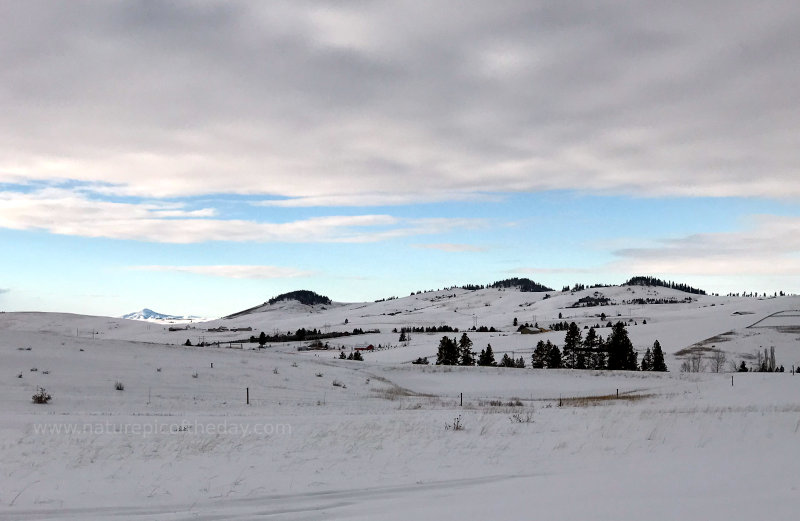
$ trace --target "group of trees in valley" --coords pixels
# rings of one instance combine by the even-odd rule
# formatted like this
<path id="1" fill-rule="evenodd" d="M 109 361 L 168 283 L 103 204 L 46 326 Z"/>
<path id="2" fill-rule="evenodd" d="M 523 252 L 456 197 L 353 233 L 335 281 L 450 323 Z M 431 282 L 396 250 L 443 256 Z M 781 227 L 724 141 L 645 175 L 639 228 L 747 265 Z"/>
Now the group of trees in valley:
<path id="1" fill-rule="evenodd" d="M 477 354 L 473 349 L 473 342 L 466 333 L 463 333 L 460 339 L 443 336 L 438 346 L 436 365 L 484 366 L 525 367 L 524 361 L 521 357 L 517 360 L 513 360 L 505 354 L 498 365 L 491 344 L 486 344 L 488 345 Z M 426 363 L 419 360 L 414 363 Z"/>
<path id="2" fill-rule="evenodd" d="M 667 371 L 662 348 L 657 340 L 645 351 L 640 364 L 638 359 L 639 355 L 629 338 L 625 324 L 621 321 L 614 324 L 610 333 L 606 339 L 596 333 L 595 328 L 590 328 L 584 337 L 576 323 L 572 322 L 568 326 L 564 341 L 563 349 L 549 340 L 539 341 L 531 357 L 531 368 L 554 368 L 615 370 Z M 522 357 L 516 359 L 505 353 L 499 363 L 495 360 L 494 353 L 490 344 L 478 354 L 472 349 L 473 343 L 465 332 L 460 339 L 443 336 L 438 346 L 436 365 L 492 366 L 523 368 L 527 365 Z"/>
<path id="3" fill-rule="evenodd" d="M 629 338 L 625 324 L 621 321 L 614 324 L 610 333 L 606 339 L 597 334 L 594 327 L 590 328 L 584 338 L 576 322 L 571 322 L 567 330 L 562 350 L 550 341 L 539 341 L 532 356 L 532 367 L 537 368 L 558 368 L 581 369 L 667 371 L 663 351 L 657 339 L 652 348 L 647 348 L 640 365 L 638 361 L 638 354 Z"/>

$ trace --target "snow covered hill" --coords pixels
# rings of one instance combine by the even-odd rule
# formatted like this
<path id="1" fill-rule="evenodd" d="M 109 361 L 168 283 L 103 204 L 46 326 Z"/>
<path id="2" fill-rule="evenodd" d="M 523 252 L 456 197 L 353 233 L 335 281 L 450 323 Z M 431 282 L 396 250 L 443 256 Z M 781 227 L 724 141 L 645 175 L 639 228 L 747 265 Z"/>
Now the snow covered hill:
<path id="1" fill-rule="evenodd" d="M 757 299 L 691 295 L 664 288 L 614 287 L 573 292 L 527 293 L 511 290 L 443 290 L 378 302 L 309 307 L 286 301 L 244 316 L 176 327 L 151 322 L 53 313 L 1 313 L 0 322 L 0 518 L 7 519 L 322 519 L 552 519 L 701 519 L 750 520 L 767 512 L 770 519 L 793 519 L 800 482 L 794 459 L 800 426 L 800 376 L 787 373 L 680 373 L 678 352 L 699 345 L 716 345 L 735 359 L 772 344 L 787 369 L 799 361 L 800 297 Z M 564 332 L 522 335 L 512 323 L 548 325 L 562 319 L 588 326 L 599 324 L 603 312 L 608 320 L 624 320 L 636 347 L 643 348 L 658 337 L 668 355 L 669 373 L 419 366 L 406 363 L 419 356 L 433 356 L 442 333 L 417 333 L 402 344 L 392 329 L 407 326 L 493 327 L 495 332 L 468 332 L 478 350 L 490 342 L 499 354 L 507 350 L 526 357 L 538 338 L 563 343 Z M 378 328 L 380 333 L 330 339 L 331 346 L 347 350 L 368 343 L 383 346 L 360 361 L 339 360 L 335 351 L 297 351 L 308 342 L 273 344 L 262 350 L 242 340 L 261 331 L 293 331 L 302 327 L 327 332 Z M 53 397 L 49 404 L 34 404 L 30 398 L 42 387 Z M 609 299 L 605 306 L 572 307 L 586 297 Z M 186 340 L 220 343 L 211 347 L 183 346 Z"/>
<path id="2" fill-rule="evenodd" d="M 199 321 L 205 320 L 197 316 L 183 316 L 163 314 L 152 310 L 148 308 L 144 308 L 141 310 L 123 315 L 121 318 L 128 320 L 135 320 L 157 322 L 167 322 L 171 323 Z"/>

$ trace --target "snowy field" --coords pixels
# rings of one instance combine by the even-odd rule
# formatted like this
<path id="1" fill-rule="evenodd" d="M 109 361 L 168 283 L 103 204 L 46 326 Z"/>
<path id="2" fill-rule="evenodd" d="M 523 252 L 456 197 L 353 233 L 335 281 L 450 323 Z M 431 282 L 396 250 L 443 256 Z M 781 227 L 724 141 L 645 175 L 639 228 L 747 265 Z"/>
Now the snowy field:
<path id="1" fill-rule="evenodd" d="M 165 325 L 102 317 L 31 313 L 0 313 L 0 519 L 128 519 L 161 520 L 198 519 L 410 519 L 709 520 L 795 519 L 800 503 L 800 378 L 788 369 L 800 359 L 800 334 L 793 332 L 800 298 L 752 299 L 700 297 L 690 303 L 574 309 L 566 306 L 586 293 L 557 294 L 544 302 L 538 293 L 451 290 L 370 304 L 334 305 L 325 310 L 283 305 L 253 314 L 170 333 Z M 638 349 L 658 338 L 668 354 L 669 374 L 422 366 L 406 363 L 419 356 L 434 356 L 440 334 L 414 334 L 408 344 L 400 344 L 392 327 L 447 324 L 466 329 L 474 323 L 498 328 L 498 333 L 470 334 L 478 351 L 490 342 L 497 352 L 512 351 L 529 360 L 531 347 L 541 338 L 563 343 L 563 332 L 520 336 L 511 325 L 513 318 L 545 325 L 563 318 L 592 326 L 602 310 L 613 320 L 631 320 L 630 335 Z M 297 352 L 297 343 L 259 350 L 180 346 L 188 338 L 195 344 L 200 335 L 225 341 L 237 340 L 236 334 L 204 332 L 221 324 L 265 330 L 379 328 L 382 333 L 333 341 L 347 349 L 369 342 L 393 347 L 367 354 L 364 362 L 338 360 L 333 352 Z M 676 351 L 705 342 L 727 351 L 732 361 L 772 345 L 787 373 L 680 374 Z M 53 396 L 46 406 L 30 401 L 39 386 Z M 604 293 L 621 300 L 627 288 L 603 288 Z"/>

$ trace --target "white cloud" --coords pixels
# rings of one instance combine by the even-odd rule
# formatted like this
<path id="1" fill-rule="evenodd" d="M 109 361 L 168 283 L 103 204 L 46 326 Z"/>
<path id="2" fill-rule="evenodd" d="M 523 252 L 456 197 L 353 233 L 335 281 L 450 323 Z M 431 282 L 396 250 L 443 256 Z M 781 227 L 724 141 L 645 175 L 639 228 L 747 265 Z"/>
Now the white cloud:
<path id="1" fill-rule="evenodd" d="M 545 268 L 523 267 L 519 267 L 508 271 L 508 273 L 523 275 L 529 275 L 544 274 L 548 275 L 555 274 L 594 274 L 601 270 L 600 269 L 594 268 Z"/>
<path id="2" fill-rule="evenodd" d="M 190 273 L 209 276 L 239 279 L 267 279 L 300 278 L 314 276 L 316 272 L 283 267 L 260 265 L 222 265 L 190 266 L 147 265 L 149 266 L 133 266 L 128 269 L 143 271 L 158 271 Z"/>
<path id="3" fill-rule="evenodd" d="M 80 193 L 61 189 L 45 189 L 34 193 L 0 192 L 0 227 L 21 230 L 44 230 L 55 234 L 170 243 L 192 243 L 208 241 L 304 242 L 327 242 L 358 243 L 379 241 L 397 237 L 445 232 L 457 228 L 478 226 L 482 221 L 469 219 L 401 219 L 386 215 L 326 216 L 279 223 L 206 218 L 216 214 L 213 209 L 187 210 L 174 203 L 125 203 L 93 200 Z"/>
<path id="4" fill-rule="evenodd" d="M 299 197 L 261 201 L 252 204 L 259 206 L 295 208 L 293 207 L 354 206 L 368 207 L 375 206 L 410 205 L 434 203 L 448 201 L 472 202 L 476 201 L 487 202 L 500 202 L 503 198 L 495 194 L 491 194 L 451 191 L 446 193 L 415 194 L 411 193 L 366 193 L 332 194 L 310 197 Z"/>
<path id="5" fill-rule="evenodd" d="M 487 251 L 487 248 L 466 244 L 444 243 L 438 243 L 436 244 L 417 244 L 413 246 L 422 249 L 430 249 L 448 252 L 483 252 Z"/>
<path id="6" fill-rule="evenodd" d="M 735 276 L 744 274 L 753 275 L 800 275 L 800 217 L 760 215 L 751 218 L 747 229 L 731 232 L 696 234 L 676 239 L 661 240 L 655 247 L 621 249 L 613 253 L 619 257 L 618 266 L 632 273 L 711 275 Z"/>

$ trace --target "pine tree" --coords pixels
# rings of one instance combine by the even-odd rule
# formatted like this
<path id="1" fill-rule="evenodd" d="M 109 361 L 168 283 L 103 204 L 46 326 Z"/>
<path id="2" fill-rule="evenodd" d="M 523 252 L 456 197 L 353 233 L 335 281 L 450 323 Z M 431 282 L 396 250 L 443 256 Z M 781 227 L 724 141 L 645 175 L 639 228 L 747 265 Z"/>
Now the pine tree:
<path id="1" fill-rule="evenodd" d="M 597 350 L 599 346 L 598 336 L 594 327 L 590 327 L 583 341 L 583 348 L 586 354 L 586 368 L 591 369 L 599 368 L 597 365 Z"/>
<path id="2" fill-rule="evenodd" d="M 648 347 L 645 353 L 641 362 L 641 371 L 653 371 L 653 356 L 650 348 Z"/>
<path id="3" fill-rule="evenodd" d="M 575 322 L 569 324 L 564 343 L 563 354 L 563 365 L 567 368 L 575 368 L 577 364 L 577 356 L 578 350 L 581 346 L 581 332 Z"/>
<path id="4" fill-rule="evenodd" d="M 452 339 L 444 335 L 441 340 L 438 348 L 436 365 L 458 365 L 459 359 L 459 353 L 457 343 Z"/>
<path id="5" fill-rule="evenodd" d="M 493 353 L 491 345 L 488 343 L 486 349 L 482 350 L 479 356 L 478 363 L 479 366 L 495 366 L 496 364 Z"/>
<path id="6" fill-rule="evenodd" d="M 548 368 L 562 368 L 562 359 L 561 352 L 557 345 L 553 344 L 548 340 L 545 345 L 547 350 L 547 361 L 546 363 Z"/>
<path id="7" fill-rule="evenodd" d="M 524 359 L 522 356 L 516 361 L 515 366 L 517 368 L 526 368 Z"/>
<path id="8" fill-rule="evenodd" d="M 608 360 L 608 369 L 613 370 L 636 370 L 638 354 L 636 353 L 630 340 L 624 323 L 620 321 L 612 326 L 612 331 L 607 340 Z"/>
<path id="9" fill-rule="evenodd" d="M 401 331 L 400 336 L 398 341 L 401 342 L 405 342 L 407 339 L 405 331 Z"/>
<path id="10" fill-rule="evenodd" d="M 531 362 L 532 368 L 540 369 L 545 367 L 547 359 L 548 354 L 548 350 L 544 342 L 545 341 L 540 340 L 537 345 L 532 355 Z"/>
<path id="11" fill-rule="evenodd" d="M 347 357 L 344 352 L 345 351 L 341 351 L 339 357 L 339 359 L 347 359 Z"/>
<path id="12" fill-rule="evenodd" d="M 504 353 L 504 354 L 499 365 L 501 367 L 511 367 L 511 368 L 515 367 L 515 361 L 506 353 Z"/>
<path id="13" fill-rule="evenodd" d="M 463 333 L 458 343 L 458 347 L 460 359 L 459 363 L 463 366 L 474 366 L 476 361 L 474 352 L 472 349 L 473 344 L 465 332 Z"/>
<path id="14" fill-rule="evenodd" d="M 574 369 L 587 369 L 587 357 L 585 352 L 580 347 L 577 353 L 575 365 Z"/>
<path id="15" fill-rule="evenodd" d="M 266 334 L 262 331 L 259 336 L 258 341 L 260 347 L 264 347 L 267 341 Z"/>
<path id="16" fill-rule="evenodd" d="M 661 346 L 658 340 L 656 340 L 653 345 L 652 356 L 653 354 L 652 369 L 650 370 L 655 371 L 664 372 L 668 371 L 667 367 L 665 363 L 664 356 Z"/>

